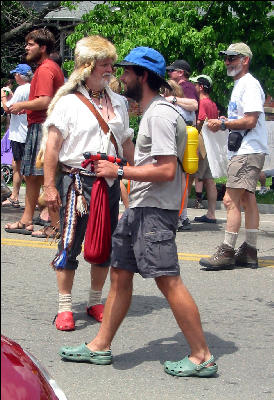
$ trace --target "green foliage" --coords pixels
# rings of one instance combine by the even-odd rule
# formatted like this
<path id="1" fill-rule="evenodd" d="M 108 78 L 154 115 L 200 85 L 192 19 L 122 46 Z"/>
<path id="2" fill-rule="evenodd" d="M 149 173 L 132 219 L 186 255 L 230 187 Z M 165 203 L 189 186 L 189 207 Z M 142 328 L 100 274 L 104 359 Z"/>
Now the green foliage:
<path id="1" fill-rule="evenodd" d="M 151 1 L 110 1 L 111 8 L 106 4 L 99 4 L 90 12 L 82 17 L 83 22 L 78 25 L 73 34 L 67 38 L 67 42 L 73 49 L 78 40 L 87 35 L 99 34 L 108 38 L 115 44 L 120 59 L 127 55 L 130 50 L 137 46 L 147 46 L 155 48 L 163 54 L 168 64 L 179 58 L 187 59 L 191 66 L 193 75 L 204 73 L 210 75 L 214 82 L 212 96 L 222 110 L 226 108 L 233 83 L 231 79 L 226 76 L 226 69 L 218 54 L 220 50 L 226 49 L 231 42 L 243 41 L 251 47 L 254 55 L 250 70 L 260 81 L 266 93 L 274 95 L 273 82 L 273 16 L 268 15 L 272 9 L 271 1 Z M 68 70 L 71 71 L 71 63 Z"/>

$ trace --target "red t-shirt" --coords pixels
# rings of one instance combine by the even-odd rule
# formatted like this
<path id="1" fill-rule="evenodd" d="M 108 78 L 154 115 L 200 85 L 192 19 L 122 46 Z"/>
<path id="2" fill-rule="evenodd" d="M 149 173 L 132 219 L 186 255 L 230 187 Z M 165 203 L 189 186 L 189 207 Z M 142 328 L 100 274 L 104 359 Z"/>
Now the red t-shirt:
<path id="1" fill-rule="evenodd" d="M 39 65 L 34 74 L 31 84 L 30 89 L 29 100 L 32 100 L 38 97 L 42 96 L 46 96 L 53 97 L 58 89 L 64 84 L 64 76 L 62 71 L 58 64 L 50 59 L 46 59 Z M 47 114 L 47 108 L 43 110 L 32 111 L 34 110 L 27 110 L 27 117 L 29 126 L 35 123 L 42 123 L 45 121 Z"/>
<path id="2" fill-rule="evenodd" d="M 209 98 L 202 98 L 204 99 L 200 99 L 199 106 L 198 114 L 198 118 L 196 119 L 203 121 L 207 118 L 210 119 L 217 119 L 218 117 L 218 110 L 216 104 Z"/>

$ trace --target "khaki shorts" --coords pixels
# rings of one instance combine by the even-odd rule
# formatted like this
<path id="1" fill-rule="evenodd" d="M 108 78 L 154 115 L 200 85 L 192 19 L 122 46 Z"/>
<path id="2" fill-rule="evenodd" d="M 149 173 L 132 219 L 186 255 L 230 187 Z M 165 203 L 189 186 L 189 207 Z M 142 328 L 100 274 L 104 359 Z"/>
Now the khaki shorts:
<path id="1" fill-rule="evenodd" d="M 254 193 L 255 192 L 260 173 L 263 167 L 265 158 L 265 154 L 257 153 L 255 154 L 240 155 L 232 157 L 228 164 L 227 173 L 228 177 L 226 185 L 227 188 L 234 188 L 245 189 L 250 192 Z"/>
<path id="2" fill-rule="evenodd" d="M 213 177 L 210 168 L 207 156 L 204 157 L 206 158 L 202 158 L 200 154 L 199 160 L 198 169 L 199 170 L 195 173 L 195 177 L 196 177 L 201 181 L 205 179 L 213 179 Z"/>

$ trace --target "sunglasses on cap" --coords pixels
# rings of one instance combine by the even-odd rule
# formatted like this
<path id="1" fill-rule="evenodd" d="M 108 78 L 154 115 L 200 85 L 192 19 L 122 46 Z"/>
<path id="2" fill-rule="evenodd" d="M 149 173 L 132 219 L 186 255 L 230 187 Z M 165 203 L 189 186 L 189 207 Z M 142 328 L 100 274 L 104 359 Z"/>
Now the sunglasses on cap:
<path id="1" fill-rule="evenodd" d="M 238 55 L 228 55 L 230 56 L 226 55 L 224 57 L 224 61 L 227 61 L 232 62 L 237 59 L 240 58 L 241 58 L 244 56 L 240 54 Z"/>

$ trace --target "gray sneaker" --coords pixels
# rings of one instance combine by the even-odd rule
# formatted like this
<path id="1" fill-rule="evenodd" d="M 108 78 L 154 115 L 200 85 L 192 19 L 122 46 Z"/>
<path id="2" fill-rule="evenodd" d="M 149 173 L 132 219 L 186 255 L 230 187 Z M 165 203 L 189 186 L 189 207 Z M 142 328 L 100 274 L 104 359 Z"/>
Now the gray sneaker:
<path id="1" fill-rule="evenodd" d="M 199 262 L 199 264 L 207 268 L 208 269 L 214 270 L 227 269 L 233 269 L 235 265 L 235 250 L 231 247 L 223 243 L 217 248 L 217 249 L 216 253 L 212 256 L 209 258 L 201 258 Z"/>
<path id="2" fill-rule="evenodd" d="M 240 266 L 249 267 L 254 269 L 258 268 L 258 266 L 257 249 L 251 246 L 247 243 L 243 242 L 241 246 L 236 250 L 235 255 L 235 264 L 236 266 Z"/>

